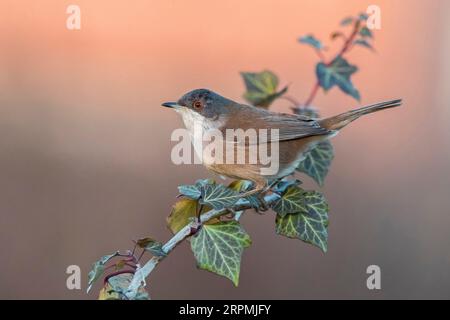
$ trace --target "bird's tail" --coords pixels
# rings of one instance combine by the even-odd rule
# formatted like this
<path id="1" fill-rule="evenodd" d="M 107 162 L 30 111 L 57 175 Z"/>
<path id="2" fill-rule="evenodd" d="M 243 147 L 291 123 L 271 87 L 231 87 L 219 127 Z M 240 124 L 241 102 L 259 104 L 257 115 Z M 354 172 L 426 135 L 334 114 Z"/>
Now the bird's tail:
<path id="1" fill-rule="evenodd" d="M 329 130 L 339 130 L 347 125 L 351 122 L 366 114 L 372 113 L 378 111 L 385 109 L 390 108 L 396 107 L 401 105 L 402 101 L 400 98 L 396 100 L 388 101 L 375 104 L 367 106 L 354 110 L 349 111 L 335 116 L 320 120 L 319 121 L 320 125 L 325 128 Z"/>

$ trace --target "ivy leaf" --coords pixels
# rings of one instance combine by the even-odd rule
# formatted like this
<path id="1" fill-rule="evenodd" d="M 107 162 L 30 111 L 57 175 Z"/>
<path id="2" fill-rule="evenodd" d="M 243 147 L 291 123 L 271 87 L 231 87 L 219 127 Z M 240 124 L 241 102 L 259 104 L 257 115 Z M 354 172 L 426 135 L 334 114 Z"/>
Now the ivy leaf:
<path id="1" fill-rule="evenodd" d="M 194 200 L 196 200 L 200 198 L 201 194 L 201 190 L 195 185 L 180 185 L 182 186 L 178 186 L 179 193 L 184 196 L 188 197 Z"/>
<path id="2" fill-rule="evenodd" d="M 321 193 L 314 191 L 303 192 L 304 203 L 307 211 L 303 212 L 294 213 L 283 216 L 278 214 L 276 220 L 276 233 L 291 238 L 296 238 L 316 246 L 320 248 L 323 252 L 327 252 L 327 245 L 328 235 L 327 231 L 328 223 L 328 205 Z"/>
<path id="3" fill-rule="evenodd" d="M 283 180 L 281 181 L 275 186 L 274 191 L 280 194 L 284 194 L 289 187 L 293 186 L 297 186 L 301 184 L 302 183 L 300 180 L 296 179 L 293 179 L 289 180 Z"/>
<path id="4" fill-rule="evenodd" d="M 199 199 L 200 203 L 208 205 L 217 210 L 224 208 L 229 208 L 233 206 L 242 196 L 236 191 L 226 187 L 220 184 L 218 185 L 205 185 L 203 191 L 202 197 Z"/>
<path id="5" fill-rule="evenodd" d="M 341 26 L 346 26 L 351 24 L 354 20 L 354 18 L 352 17 L 347 17 L 343 19 L 340 23 Z"/>
<path id="6" fill-rule="evenodd" d="M 304 154 L 305 158 L 302 160 L 296 170 L 306 174 L 312 178 L 321 186 L 323 186 L 324 180 L 328 172 L 330 166 L 334 157 L 334 151 L 331 142 L 327 140 L 325 140 L 313 146 Z"/>
<path id="7" fill-rule="evenodd" d="M 112 254 L 103 256 L 99 260 L 94 263 L 91 270 L 88 275 L 88 285 L 87 292 L 88 294 L 92 287 L 96 280 L 97 280 L 101 277 L 104 272 L 104 267 L 107 262 L 118 255 L 120 253 L 118 252 Z"/>
<path id="8" fill-rule="evenodd" d="M 150 252 L 153 256 L 159 257 L 163 257 L 167 255 L 167 254 L 163 249 L 163 244 L 160 242 L 154 241 L 146 246 L 145 249 L 145 250 Z"/>
<path id="9" fill-rule="evenodd" d="M 263 71 L 259 73 L 241 72 L 241 76 L 242 76 L 246 87 L 246 91 L 244 95 L 244 98 L 253 105 L 266 108 L 269 107 L 272 102 L 286 92 L 288 88 L 286 87 L 279 91 L 277 91 L 278 83 L 278 79 L 276 75 L 270 71 Z"/>
<path id="10" fill-rule="evenodd" d="M 167 224 L 172 233 L 175 234 L 188 224 L 197 216 L 197 211 L 198 203 L 196 200 L 185 198 L 176 202 L 172 209 L 170 214 L 167 218 Z M 211 206 L 203 206 L 201 214 L 211 210 Z"/>
<path id="11" fill-rule="evenodd" d="M 125 273 L 109 278 L 107 282 L 102 289 L 99 294 L 99 300 L 120 300 L 125 296 L 124 294 L 128 288 L 129 284 L 130 284 L 133 277 L 133 273 Z M 148 294 L 143 287 L 140 287 L 138 291 L 133 300 L 148 300 L 150 299 Z"/>
<path id="12" fill-rule="evenodd" d="M 364 26 L 364 28 L 363 26 L 359 32 L 359 34 L 363 37 L 373 38 L 373 34 L 371 30 L 368 27 Z"/>
<path id="13" fill-rule="evenodd" d="M 364 39 L 358 39 L 354 41 L 355 46 L 356 45 L 359 45 L 367 48 L 373 51 L 374 49 L 370 43 Z"/>
<path id="14" fill-rule="evenodd" d="M 162 257 L 167 255 L 165 251 L 163 249 L 163 244 L 149 237 L 145 237 L 147 238 L 142 238 L 136 241 L 136 244 L 141 248 L 151 253 L 153 256 Z"/>
<path id="15" fill-rule="evenodd" d="M 366 13 L 360 13 L 358 19 L 361 21 L 367 21 L 369 17 L 368 16 Z"/>
<path id="16" fill-rule="evenodd" d="M 326 91 L 327 91 L 336 85 L 344 92 L 350 95 L 359 101 L 360 95 L 357 89 L 353 85 L 350 79 L 351 75 L 359 69 L 357 67 L 348 63 L 345 59 L 341 57 L 337 57 L 332 63 L 328 65 L 322 62 L 318 63 L 316 67 L 316 74 L 319 81 L 320 86 Z"/>
<path id="17" fill-rule="evenodd" d="M 198 188 L 202 187 L 206 185 L 210 185 L 215 184 L 217 183 L 212 179 L 208 178 L 209 179 L 200 179 L 195 182 L 195 184 Z"/>
<path id="18" fill-rule="evenodd" d="M 306 44 L 307 44 L 318 50 L 320 50 L 324 48 L 322 43 L 312 35 L 310 35 L 312 34 L 300 37 L 298 41 L 301 43 Z"/>
<path id="19" fill-rule="evenodd" d="M 199 181 L 198 179 L 194 185 L 182 185 L 178 187 L 180 194 L 187 197 L 195 200 L 199 199 L 202 193 L 202 189 L 205 185 L 214 184 L 216 182 L 212 179 L 200 179 Z"/>
<path id="20" fill-rule="evenodd" d="M 312 178 L 321 186 L 323 185 L 324 179 L 328 172 L 328 170 L 334 157 L 334 153 L 332 145 L 330 141 L 326 140 L 317 144 L 313 146 L 308 150 L 304 154 L 304 158 L 299 164 L 296 171 L 302 172 L 306 174 Z M 297 108 L 293 111 L 299 115 L 307 116 L 311 118 L 319 118 L 318 111 L 309 107 L 307 108 Z"/>
<path id="21" fill-rule="evenodd" d="M 273 210 L 279 215 L 283 217 L 288 214 L 293 213 L 304 212 L 308 212 L 305 203 L 305 199 L 304 195 L 305 191 L 299 187 L 295 185 L 290 185 L 280 199 L 275 202 L 273 206 Z"/>
<path id="22" fill-rule="evenodd" d="M 228 278 L 237 286 L 239 281 L 240 266 L 242 254 L 244 249 L 250 246 L 251 240 L 249 236 L 238 222 L 234 221 L 227 221 L 209 225 L 204 225 L 196 235 L 191 238 L 191 247 L 197 262 L 198 267 Z"/>

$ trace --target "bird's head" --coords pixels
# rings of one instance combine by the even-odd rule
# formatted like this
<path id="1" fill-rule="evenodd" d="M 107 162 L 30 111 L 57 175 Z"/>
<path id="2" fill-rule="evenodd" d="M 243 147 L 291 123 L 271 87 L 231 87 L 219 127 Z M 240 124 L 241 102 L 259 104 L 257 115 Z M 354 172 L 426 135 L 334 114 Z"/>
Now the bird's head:
<path id="1" fill-rule="evenodd" d="M 231 100 L 227 99 L 212 91 L 207 89 L 196 89 L 185 94 L 176 102 L 166 102 L 162 104 L 162 106 L 172 108 L 179 112 L 184 117 L 204 118 L 206 120 L 217 120 L 222 116 L 227 114 L 235 103 Z"/>

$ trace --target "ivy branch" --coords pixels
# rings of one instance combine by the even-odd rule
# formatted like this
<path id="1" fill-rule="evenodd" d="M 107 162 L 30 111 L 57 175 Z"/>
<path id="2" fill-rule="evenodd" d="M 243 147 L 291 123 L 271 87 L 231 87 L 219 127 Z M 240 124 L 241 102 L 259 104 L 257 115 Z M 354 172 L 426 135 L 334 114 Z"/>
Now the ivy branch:
<path id="1" fill-rule="evenodd" d="M 194 220 L 187 224 L 162 246 L 162 255 L 153 256 L 134 276 L 125 295 L 126 297 L 131 299 L 135 297 L 140 287 L 145 283 L 145 279 L 162 260 L 178 245 L 185 240 L 198 232 L 202 225 L 207 223 L 212 220 L 220 217 L 229 213 L 233 214 L 237 212 L 253 208 L 251 202 L 244 200 L 241 204 L 237 205 L 232 208 L 212 209 L 205 213 L 200 215 L 198 220 Z M 268 205 L 272 205 L 275 201 L 279 199 L 279 195 L 275 194 L 266 195 L 264 199 Z"/>
<path id="2" fill-rule="evenodd" d="M 289 177 L 272 183 L 272 188 L 264 194 L 265 206 L 255 195 L 243 198 L 241 194 L 253 188 L 251 181 L 237 180 L 226 186 L 209 179 L 199 180 L 192 185 L 179 186 L 180 199 L 175 203 L 166 222 L 173 236 L 164 244 L 149 237 L 141 238 L 135 241 L 133 249 L 124 253 L 116 252 L 102 257 L 94 264 L 88 276 L 88 291 L 92 288 L 93 284 L 105 274 L 99 299 L 125 299 L 132 300 L 149 299 L 146 280 L 154 269 L 183 241 L 189 240 L 191 248 L 200 269 L 207 270 L 229 279 L 237 286 L 239 282 L 240 264 L 244 249 L 250 246 L 251 239 L 240 223 L 240 217 L 247 210 L 253 209 L 259 212 L 264 208 L 268 207 L 275 212 L 275 230 L 277 234 L 290 238 L 298 239 L 315 246 L 326 252 L 328 237 L 328 205 L 323 195 L 317 191 L 308 191 L 300 187 L 301 181 Z M 346 18 L 341 23 L 341 27 L 354 26 L 348 37 L 341 30 L 331 33 L 331 39 L 343 38 L 343 45 L 334 58 L 326 63 L 324 51 L 326 47 L 312 35 L 300 37 L 298 42 L 312 46 L 320 60 L 316 66 L 317 81 L 305 102 L 301 103 L 295 98 L 286 94 L 288 87 L 279 88 L 279 78 L 271 71 L 241 73 L 246 89 L 244 97 L 249 103 L 262 108 L 267 108 L 280 97 L 294 104 L 293 113 L 312 118 L 319 118 L 318 110 L 309 108 L 321 87 L 325 92 L 334 87 L 358 100 L 361 96 L 349 78 L 359 69 L 342 57 L 356 44 L 373 50 L 372 43 L 373 35 L 366 25 L 367 15 L 361 14 L 355 17 Z M 319 143 L 308 150 L 296 170 L 309 176 L 322 186 L 334 156 L 332 144 L 327 140 Z M 143 264 L 142 260 L 147 252 L 153 256 Z"/>
<path id="3" fill-rule="evenodd" d="M 312 46 L 319 57 L 320 62 L 316 67 L 317 80 L 312 89 L 308 97 L 304 103 L 297 103 L 296 100 L 291 100 L 296 108 L 305 107 L 309 107 L 312 103 L 321 87 L 326 91 L 335 85 L 339 86 L 341 90 L 359 100 L 360 98 L 358 91 L 353 86 L 350 81 L 350 75 L 357 71 L 356 67 L 349 65 L 343 57 L 349 51 L 356 45 L 360 45 L 373 50 L 373 48 L 369 41 L 373 37 L 372 33 L 366 25 L 367 15 L 361 13 L 357 18 L 351 17 L 345 18 L 340 25 L 344 27 L 353 23 L 353 27 L 348 38 L 342 31 L 335 31 L 329 36 L 333 40 L 341 37 L 344 41 L 342 47 L 335 56 L 328 63 L 323 52 L 326 48 L 322 43 L 312 35 L 307 35 L 299 38 L 299 42 Z"/>

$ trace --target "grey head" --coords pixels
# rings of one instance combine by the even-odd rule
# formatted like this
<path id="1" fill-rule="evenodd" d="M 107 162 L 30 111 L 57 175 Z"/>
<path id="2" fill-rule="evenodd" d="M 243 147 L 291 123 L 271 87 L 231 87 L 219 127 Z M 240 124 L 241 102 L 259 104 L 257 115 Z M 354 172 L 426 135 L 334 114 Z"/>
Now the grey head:
<path id="1" fill-rule="evenodd" d="M 210 90 L 206 89 L 196 89 L 189 92 L 184 95 L 176 102 L 167 102 L 162 104 L 162 106 L 171 108 L 180 109 L 187 109 L 209 119 L 217 119 L 221 115 L 228 113 L 233 106 L 236 103 Z"/>

